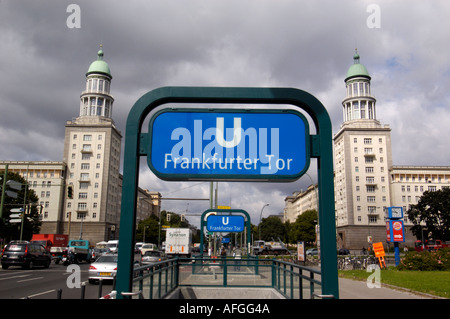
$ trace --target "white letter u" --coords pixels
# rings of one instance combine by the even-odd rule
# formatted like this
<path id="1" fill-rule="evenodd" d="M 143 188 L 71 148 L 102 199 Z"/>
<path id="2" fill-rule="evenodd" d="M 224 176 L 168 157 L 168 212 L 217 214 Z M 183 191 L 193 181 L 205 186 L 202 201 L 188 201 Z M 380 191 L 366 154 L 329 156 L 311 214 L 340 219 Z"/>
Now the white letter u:
<path id="1" fill-rule="evenodd" d="M 223 217 L 222 220 L 223 225 L 228 225 L 229 221 L 229 217 Z M 226 223 L 225 221 L 226 219 Z"/>
<path id="2" fill-rule="evenodd" d="M 225 141 L 224 134 L 224 118 L 220 117 L 216 118 L 216 139 L 218 144 L 223 147 L 228 148 L 232 148 L 236 146 L 240 143 L 241 139 L 241 118 L 234 118 L 233 139 L 232 141 Z"/>

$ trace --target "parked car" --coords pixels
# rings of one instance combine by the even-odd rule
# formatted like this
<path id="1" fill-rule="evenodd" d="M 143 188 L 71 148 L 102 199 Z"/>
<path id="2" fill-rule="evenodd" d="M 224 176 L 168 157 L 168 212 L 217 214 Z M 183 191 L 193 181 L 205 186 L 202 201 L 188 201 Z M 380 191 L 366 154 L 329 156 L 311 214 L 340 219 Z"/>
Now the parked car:
<path id="1" fill-rule="evenodd" d="M 318 255 L 318 249 L 316 248 L 310 248 L 312 249 L 308 249 L 306 252 L 306 255 L 309 256 L 314 256 Z"/>
<path id="2" fill-rule="evenodd" d="M 152 264 L 166 259 L 161 251 L 147 251 L 142 255 L 141 259 L 141 263 L 144 264 Z"/>
<path id="3" fill-rule="evenodd" d="M 340 248 L 338 252 L 339 255 L 349 255 L 350 253 L 350 251 L 348 249 L 344 248 Z"/>
<path id="4" fill-rule="evenodd" d="M 45 247 L 39 244 L 26 241 L 13 241 L 8 243 L 3 250 L 1 260 L 2 268 L 7 270 L 9 266 L 20 266 L 24 268 L 31 269 L 36 265 L 40 265 L 48 268 L 52 260 L 52 256 L 45 248 Z"/>
<path id="5" fill-rule="evenodd" d="M 95 261 L 96 260 L 101 256 L 111 253 L 109 249 L 110 248 L 93 248 L 91 251 L 91 261 Z"/>
<path id="6" fill-rule="evenodd" d="M 146 253 L 144 252 L 151 251 L 157 251 L 157 246 L 155 244 L 149 243 L 144 243 L 141 247 L 141 254 L 143 255 Z"/>
<path id="7" fill-rule="evenodd" d="M 90 265 L 88 273 L 88 277 L 89 283 L 94 283 L 101 279 L 106 279 L 113 280 L 116 275 L 117 271 L 118 255 L 116 254 L 106 254 L 101 256 L 94 262 Z"/>

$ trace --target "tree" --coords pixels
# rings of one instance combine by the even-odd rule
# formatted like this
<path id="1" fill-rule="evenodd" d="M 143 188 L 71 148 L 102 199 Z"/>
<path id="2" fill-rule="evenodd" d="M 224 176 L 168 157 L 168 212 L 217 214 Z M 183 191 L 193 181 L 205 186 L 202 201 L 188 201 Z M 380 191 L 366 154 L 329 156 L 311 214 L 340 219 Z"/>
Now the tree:
<path id="1" fill-rule="evenodd" d="M 277 240 L 279 237 L 284 243 L 286 240 L 286 230 L 285 226 L 282 222 L 281 219 L 275 216 L 269 216 L 271 217 L 263 218 L 259 226 L 261 231 L 261 239 L 267 241 L 271 241 L 272 239 Z"/>
<path id="2" fill-rule="evenodd" d="M 315 226 L 317 223 L 318 218 L 318 214 L 316 210 L 308 210 L 303 213 L 297 217 L 296 221 L 290 225 L 291 229 L 289 239 L 290 237 L 290 242 L 296 243 L 298 241 L 304 241 L 308 243 L 313 243 L 316 239 Z"/>
<path id="3" fill-rule="evenodd" d="M 414 235 L 418 238 L 422 239 L 422 232 L 423 228 L 421 224 L 423 221 L 428 232 L 423 235 L 428 236 L 438 239 L 446 240 L 450 239 L 450 188 L 445 188 L 445 189 L 434 191 L 425 191 L 416 205 L 411 205 L 410 209 L 407 212 L 408 218 L 414 225 L 411 229 Z"/>
<path id="4" fill-rule="evenodd" d="M 22 239 L 25 240 L 30 240 L 33 234 L 39 233 L 41 224 L 39 216 L 40 208 L 39 210 L 38 204 L 39 198 L 32 189 L 26 187 L 27 181 L 17 173 L 12 172 L 8 172 L 6 179 L 16 181 L 23 185 L 21 190 L 16 191 L 18 196 L 14 198 L 6 196 L 4 198 L 3 215 L 1 220 L 0 218 L 0 237 L 4 239 L 6 243 L 11 240 L 20 238 L 20 231 L 21 223 L 13 224 L 9 223 L 10 210 L 14 208 L 23 208 L 25 202 L 26 212 L 27 213 L 24 219 Z M 2 172 L 0 177 L 4 178 L 4 174 Z"/>
<path id="5" fill-rule="evenodd" d="M 148 243 L 158 243 L 159 237 L 161 242 L 165 241 L 165 230 L 162 226 L 168 226 L 172 228 L 189 228 L 190 225 L 187 219 L 182 220 L 181 215 L 163 210 L 160 212 L 161 218 L 155 215 L 151 215 L 146 219 L 139 222 L 136 233 L 136 241 L 138 242 L 144 240 L 144 231 L 145 233 L 145 241 Z M 193 238 L 193 242 L 199 241 L 194 231 Z M 161 230 L 159 223 L 161 221 Z"/>

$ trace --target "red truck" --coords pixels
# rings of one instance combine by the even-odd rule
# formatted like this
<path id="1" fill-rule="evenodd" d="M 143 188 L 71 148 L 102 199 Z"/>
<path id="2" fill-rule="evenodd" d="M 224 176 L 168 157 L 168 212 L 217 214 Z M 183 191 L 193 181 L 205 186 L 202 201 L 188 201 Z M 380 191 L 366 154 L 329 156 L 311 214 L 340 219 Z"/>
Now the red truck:
<path id="1" fill-rule="evenodd" d="M 68 242 L 68 235 L 62 234 L 34 234 L 32 237 L 31 242 L 36 242 L 42 245 L 49 251 L 52 256 L 52 258 L 57 265 L 61 261 L 64 252 L 67 248 Z"/>
<path id="2" fill-rule="evenodd" d="M 428 251 L 441 249 L 444 248 L 450 247 L 450 242 L 445 242 L 441 240 L 435 240 L 431 239 L 425 241 L 425 245 L 423 245 L 422 241 L 418 240 L 415 243 L 415 250 L 418 251 L 428 250 Z"/>

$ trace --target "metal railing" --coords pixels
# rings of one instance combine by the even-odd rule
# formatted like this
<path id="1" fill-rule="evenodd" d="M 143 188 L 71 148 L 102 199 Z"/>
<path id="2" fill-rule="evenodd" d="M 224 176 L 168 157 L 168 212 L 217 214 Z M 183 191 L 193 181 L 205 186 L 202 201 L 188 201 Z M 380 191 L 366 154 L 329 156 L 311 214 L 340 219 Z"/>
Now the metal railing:
<path id="1" fill-rule="evenodd" d="M 201 257 L 185 258 L 176 258 L 134 268 L 133 291 L 124 293 L 129 298 L 135 296 L 140 299 L 161 299 L 166 297 L 177 288 L 188 287 L 233 287 L 238 288 L 248 287 L 273 288 L 287 299 L 328 298 L 334 297 L 321 295 L 321 274 L 320 270 L 307 267 L 293 263 L 274 259 L 259 259 L 253 255 L 246 258 L 239 259 L 229 258 L 205 258 Z"/>

